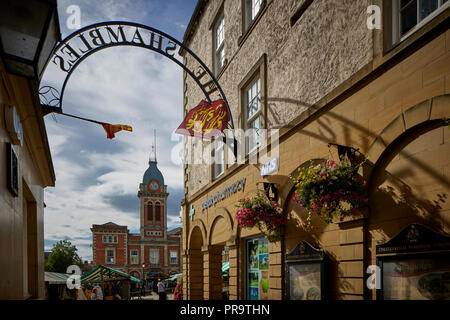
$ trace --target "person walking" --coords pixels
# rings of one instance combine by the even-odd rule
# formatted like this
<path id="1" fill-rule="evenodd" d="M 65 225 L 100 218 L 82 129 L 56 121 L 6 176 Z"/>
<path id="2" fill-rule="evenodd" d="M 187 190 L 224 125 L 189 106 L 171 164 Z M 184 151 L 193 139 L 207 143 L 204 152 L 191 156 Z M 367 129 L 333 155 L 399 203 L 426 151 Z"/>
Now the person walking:
<path id="1" fill-rule="evenodd" d="M 182 277 L 178 277 L 177 282 L 177 284 L 174 291 L 174 300 L 183 300 L 183 279 Z"/>
<path id="2" fill-rule="evenodd" d="M 158 290 L 159 300 L 166 300 L 166 295 L 165 286 L 163 282 L 159 279 L 158 282 L 157 286 Z"/>

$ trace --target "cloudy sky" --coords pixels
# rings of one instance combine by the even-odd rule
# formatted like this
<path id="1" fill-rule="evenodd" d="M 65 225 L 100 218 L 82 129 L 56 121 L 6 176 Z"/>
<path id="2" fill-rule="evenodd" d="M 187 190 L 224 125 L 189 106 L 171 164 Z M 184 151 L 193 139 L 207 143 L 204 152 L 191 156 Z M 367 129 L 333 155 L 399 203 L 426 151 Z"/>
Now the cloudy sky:
<path id="1" fill-rule="evenodd" d="M 120 131 L 113 140 L 106 139 L 106 134 L 100 125 L 56 115 L 56 121 L 49 114 L 45 120 L 56 176 L 56 187 L 45 189 L 45 249 L 50 250 L 55 242 L 66 238 L 77 246 L 80 256 L 85 260 L 92 260 L 91 233 L 91 224 L 102 224 L 110 221 L 127 226 L 131 232 L 139 232 L 139 202 L 137 196 L 138 188 L 146 169 L 153 139 L 153 130 L 157 129 L 157 154 L 158 166 L 165 178 L 169 193 L 168 224 L 169 229 L 182 225 L 179 219 L 180 204 L 183 194 L 183 180 L 182 167 L 173 160 L 173 151 L 180 147 L 181 137 L 173 133 L 182 120 L 182 69 L 166 58 L 151 51 L 140 48 L 118 47 L 104 50 L 90 56 L 74 71 L 66 87 L 63 106 L 63 112 L 110 123 L 130 124 L 133 128 L 133 132 Z M 102 21 L 119 20 L 138 22 L 158 29 L 181 41 L 185 30 L 196 4 L 196 0 L 58 0 L 58 7 L 62 39 L 74 31 L 67 28 L 67 20 L 71 15 L 65 11 L 72 5 L 79 5 L 81 16 L 81 27 Z M 52 71 L 46 71 L 41 83 L 52 82 Z"/>

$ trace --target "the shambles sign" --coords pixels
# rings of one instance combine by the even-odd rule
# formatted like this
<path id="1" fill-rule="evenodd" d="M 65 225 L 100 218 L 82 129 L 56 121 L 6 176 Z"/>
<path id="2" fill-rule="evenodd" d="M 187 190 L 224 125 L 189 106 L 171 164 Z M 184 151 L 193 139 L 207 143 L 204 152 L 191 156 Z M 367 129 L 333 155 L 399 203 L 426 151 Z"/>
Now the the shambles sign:
<path id="1" fill-rule="evenodd" d="M 230 117 L 231 127 L 234 128 L 227 101 L 219 84 L 204 62 L 181 42 L 163 32 L 149 26 L 131 22 L 121 21 L 110 21 L 95 24 L 84 27 L 71 34 L 55 46 L 51 56 L 46 63 L 45 72 L 51 72 L 52 77 L 51 86 L 44 83 L 40 83 L 40 93 L 41 103 L 44 107 L 44 114 L 55 112 L 61 111 L 65 88 L 72 73 L 84 60 L 94 53 L 107 48 L 119 46 L 128 46 L 139 47 L 153 51 L 170 59 L 184 69 L 188 75 L 192 77 L 204 94 L 207 101 L 211 102 L 210 95 L 217 90 L 223 100 L 225 109 Z M 178 55 L 180 51 L 189 56 L 191 62 L 188 67 Z"/>
<path id="2" fill-rule="evenodd" d="M 212 206 L 230 196 L 235 193 L 239 191 L 244 191 L 244 188 L 246 179 L 244 178 L 242 179 L 237 181 L 231 185 L 227 187 L 221 191 L 218 191 L 218 192 L 201 203 L 202 211 Z"/>

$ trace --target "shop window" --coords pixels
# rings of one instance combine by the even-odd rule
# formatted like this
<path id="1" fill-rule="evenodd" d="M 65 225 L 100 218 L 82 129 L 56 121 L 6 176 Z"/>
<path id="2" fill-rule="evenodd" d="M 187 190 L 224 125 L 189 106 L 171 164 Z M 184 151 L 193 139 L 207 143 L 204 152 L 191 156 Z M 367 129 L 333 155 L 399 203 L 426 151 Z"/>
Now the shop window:
<path id="1" fill-rule="evenodd" d="M 139 263 L 138 254 L 138 250 L 131 250 L 130 253 L 130 263 L 133 264 L 137 264 Z"/>
<path id="2" fill-rule="evenodd" d="M 214 26 L 214 34 L 213 38 L 214 40 L 214 70 L 216 75 L 220 73 L 225 64 L 225 60 L 224 39 L 224 15 L 222 11 Z"/>
<path id="3" fill-rule="evenodd" d="M 315 248 L 305 241 L 301 241 L 293 251 L 286 256 L 286 266 L 287 288 L 286 296 L 288 300 L 324 300 L 326 295 L 326 289 L 325 272 L 327 257 L 324 253 L 324 251 Z"/>
<path id="4" fill-rule="evenodd" d="M 377 290 L 377 299 L 386 300 L 450 300 L 450 237 L 444 236 L 436 233 L 420 225 L 413 224 L 406 228 L 390 241 L 384 244 L 376 246 L 377 260 L 377 272 L 382 276 L 379 282 L 375 281 L 374 286 Z"/>
<path id="5" fill-rule="evenodd" d="M 109 264 L 115 264 L 115 250 L 113 249 L 106 249 L 106 263 Z"/>
<path id="6" fill-rule="evenodd" d="M 247 300 L 265 300 L 269 299 L 268 291 L 269 285 L 269 264 L 268 241 L 266 237 L 258 237 L 246 241 L 246 280 Z"/>
<path id="7" fill-rule="evenodd" d="M 221 140 L 222 136 L 218 136 L 220 137 L 212 142 L 213 147 L 211 148 L 213 149 L 212 156 L 213 161 L 212 168 L 212 176 L 213 180 L 214 180 L 221 176 L 224 172 L 224 161 L 225 157 L 224 152 L 224 143 L 222 139 Z"/>
<path id="8" fill-rule="evenodd" d="M 178 255 L 177 251 L 170 251 L 170 264 L 177 264 L 178 262 Z"/>
<path id="9" fill-rule="evenodd" d="M 392 0 L 392 33 L 393 44 L 397 43 L 402 41 L 422 27 L 450 6 L 450 1 L 446 0 Z"/>

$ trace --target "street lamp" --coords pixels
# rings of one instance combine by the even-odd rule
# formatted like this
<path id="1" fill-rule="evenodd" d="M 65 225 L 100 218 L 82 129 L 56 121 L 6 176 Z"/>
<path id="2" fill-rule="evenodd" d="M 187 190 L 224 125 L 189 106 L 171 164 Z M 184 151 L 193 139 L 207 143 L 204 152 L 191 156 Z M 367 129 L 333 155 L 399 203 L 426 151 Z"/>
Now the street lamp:
<path id="1" fill-rule="evenodd" d="M 35 79 L 40 79 L 43 70 L 56 43 L 61 41 L 56 0 L 2 0 L 0 3 L 0 53 L 6 68 L 8 72 L 22 76 Z"/>
<path id="2" fill-rule="evenodd" d="M 145 268 L 145 264 L 143 262 L 142 267 L 142 287 L 141 289 L 143 297 L 145 294 L 145 272 L 144 274 L 145 270 L 144 272 Z"/>

